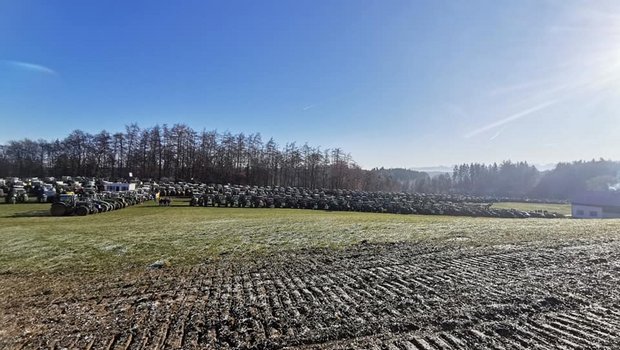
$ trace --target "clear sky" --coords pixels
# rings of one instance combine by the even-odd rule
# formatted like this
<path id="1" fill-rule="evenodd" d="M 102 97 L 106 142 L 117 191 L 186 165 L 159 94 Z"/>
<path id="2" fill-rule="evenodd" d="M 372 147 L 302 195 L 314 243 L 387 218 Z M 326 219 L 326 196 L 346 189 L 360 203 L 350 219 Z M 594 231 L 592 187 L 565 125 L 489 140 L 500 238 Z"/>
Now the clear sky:
<path id="1" fill-rule="evenodd" d="M 184 123 L 194 128 L 247 133 L 260 132 L 265 138 L 345 149 L 362 167 L 403 167 L 448 165 L 461 162 L 519 160 L 541 163 L 602 157 L 620 159 L 620 1 L 551 0 L 487 1 L 314 0 L 260 1 L 91 1 L 5 0 L 0 3 L 0 143 L 19 138 L 60 138 L 77 128 L 90 132 L 123 130 L 125 124 L 136 122 L 145 127 L 166 123 Z"/>

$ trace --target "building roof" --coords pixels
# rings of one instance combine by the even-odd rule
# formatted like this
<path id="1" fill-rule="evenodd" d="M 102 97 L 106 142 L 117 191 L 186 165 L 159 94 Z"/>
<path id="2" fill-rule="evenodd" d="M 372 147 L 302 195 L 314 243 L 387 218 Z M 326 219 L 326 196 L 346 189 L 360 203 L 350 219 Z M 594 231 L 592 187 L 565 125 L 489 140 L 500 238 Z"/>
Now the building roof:
<path id="1" fill-rule="evenodd" d="M 620 191 L 590 191 L 588 192 L 583 192 L 576 195 L 571 202 L 573 204 L 588 205 L 593 206 L 620 207 Z"/>

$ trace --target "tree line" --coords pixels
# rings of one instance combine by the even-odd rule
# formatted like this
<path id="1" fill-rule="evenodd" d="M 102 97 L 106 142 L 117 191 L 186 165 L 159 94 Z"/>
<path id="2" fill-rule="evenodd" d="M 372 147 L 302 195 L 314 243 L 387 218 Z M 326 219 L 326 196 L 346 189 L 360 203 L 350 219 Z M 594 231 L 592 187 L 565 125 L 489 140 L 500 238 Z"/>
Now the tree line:
<path id="1" fill-rule="evenodd" d="M 560 162 L 552 170 L 540 171 L 526 162 L 517 162 L 505 161 L 499 164 L 494 163 L 489 165 L 477 163 L 459 165 L 454 167 L 451 178 L 446 174 L 442 181 L 450 191 L 478 195 L 504 196 L 514 198 L 529 198 L 569 200 L 579 193 L 585 191 L 603 191 L 620 190 L 620 162 L 602 159 L 587 161 Z"/>
<path id="2" fill-rule="evenodd" d="M 299 146 L 294 141 L 280 146 L 271 138 L 265 143 L 259 133 L 251 134 L 210 131 L 205 130 L 198 132 L 183 124 L 168 125 L 141 128 L 136 124 L 126 125 L 124 132 L 110 133 L 104 130 L 94 135 L 77 129 L 63 139 L 49 140 L 13 140 L 0 147 L 0 177 L 41 177 L 62 175 L 96 177 L 112 179 L 135 177 L 143 179 L 160 179 L 260 185 L 302 186 L 312 188 L 345 188 L 349 189 L 384 188 L 389 180 L 380 176 L 377 171 L 360 169 L 351 156 L 340 148 L 323 149 L 305 144 Z"/>
<path id="3" fill-rule="evenodd" d="M 485 164 L 481 163 L 467 163 L 456 165 L 451 173 L 445 173 L 430 176 L 426 173 L 407 169 L 373 169 L 379 176 L 388 180 L 382 183 L 384 187 L 379 190 L 431 193 L 454 193 L 478 196 L 501 197 L 517 199 L 544 199 L 569 200 L 582 191 L 620 191 L 620 162 L 602 159 L 596 160 L 558 163 L 554 169 L 540 172 L 536 167 L 525 162 L 513 162 L 508 160 L 500 163 Z"/>
<path id="4" fill-rule="evenodd" d="M 620 163 L 602 159 L 559 164 L 552 170 L 542 172 L 526 162 L 505 161 L 498 164 L 469 163 L 455 166 L 452 172 L 431 176 L 424 172 L 401 168 L 390 169 L 378 168 L 366 170 L 357 165 L 350 154 L 339 148 L 323 149 L 305 144 L 299 146 L 294 141 L 280 145 L 271 138 L 265 142 L 259 133 L 249 134 L 211 131 L 203 130 L 198 132 L 183 124 L 166 125 L 143 128 L 134 123 L 126 126 L 123 132 L 110 133 L 104 130 L 95 135 L 76 129 L 63 139 L 49 140 L 14 140 L 0 146 L 0 177 L 38 177 L 70 175 L 116 179 L 127 179 L 130 175 L 142 179 L 161 179 L 272 186 L 298 186 L 310 188 L 338 188 L 355 190 L 434 193 L 458 193 L 483 196 L 499 196 L 517 198 L 537 198 L 570 199 L 575 193 L 585 190 L 603 190 L 620 187 Z"/>
<path id="5" fill-rule="evenodd" d="M 427 173 L 403 168 L 383 169 L 373 169 L 382 177 L 389 179 L 384 185 L 389 187 L 382 189 L 407 192 L 438 193 L 456 193 L 483 196 L 526 197 L 542 175 L 534 166 L 530 166 L 527 162 L 517 162 L 505 161 L 500 164 L 495 163 L 488 165 L 480 163 L 462 164 L 454 166 L 452 173 L 442 173 L 431 176 Z"/>

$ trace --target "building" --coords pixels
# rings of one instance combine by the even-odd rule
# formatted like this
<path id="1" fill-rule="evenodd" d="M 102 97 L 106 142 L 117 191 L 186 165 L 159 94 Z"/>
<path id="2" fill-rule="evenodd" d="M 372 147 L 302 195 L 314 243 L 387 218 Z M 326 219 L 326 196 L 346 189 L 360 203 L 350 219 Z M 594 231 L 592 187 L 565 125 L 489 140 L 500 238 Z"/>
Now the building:
<path id="1" fill-rule="evenodd" d="M 112 182 L 105 182 L 104 185 L 104 190 L 110 192 L 130 191 L 135 190 L 136 184 L 134 183 Z"/>
<path id="2" fill-rule="evenodd" d="M 571 203 L 572 218 L 620 218 L 620 191 L 599 191 L 595 192 L 583 192 L 574 197 Z"/>

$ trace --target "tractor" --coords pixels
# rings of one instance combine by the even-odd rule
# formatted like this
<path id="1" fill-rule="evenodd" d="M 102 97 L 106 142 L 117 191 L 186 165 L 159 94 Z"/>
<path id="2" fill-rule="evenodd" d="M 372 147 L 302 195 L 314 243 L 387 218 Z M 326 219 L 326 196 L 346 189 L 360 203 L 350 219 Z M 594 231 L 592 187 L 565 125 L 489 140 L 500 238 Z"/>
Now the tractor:
<path id="1" fill-rule="evenodd" d="M 26 191 L 23 186 L 13 186 L 9 191 L 9 192 L 5 198 L 6 203 L 14 204 L 17 203 L 24 203 L 28 202 L 28 195 Z"/>
<path id="2" fill-rule="evenodd" d="M 65 216 L 74 214 L 80 216 L 84 216 L 89 214 L 93 214 L 99 212 L 98 208 L 94 206 L 91 200 L 80 200 L 78 196 L 74 194 L 61 194 L 56 202 L 53 203 L 50 209 L 51 216 Z"/>

